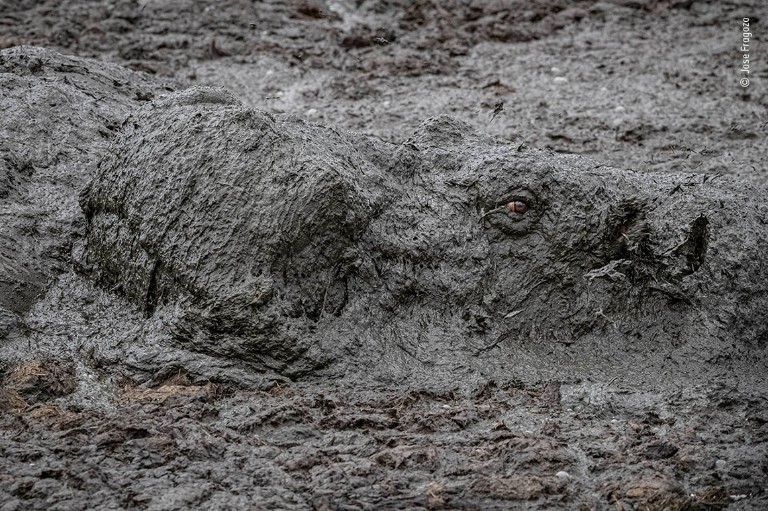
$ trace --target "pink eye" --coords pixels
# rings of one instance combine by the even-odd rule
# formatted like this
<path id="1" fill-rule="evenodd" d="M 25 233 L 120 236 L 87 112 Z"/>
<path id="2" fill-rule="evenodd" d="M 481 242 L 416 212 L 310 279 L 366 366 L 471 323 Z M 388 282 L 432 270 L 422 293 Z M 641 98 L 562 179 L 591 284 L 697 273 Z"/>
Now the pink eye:
<path id="1" fill-rule="evenodd" d="M 524 214 L 528 211 L 529 207 L 526 203 L 522 201 L 516 200 L 506 204 L 506 209 L 508 213 Z"/>

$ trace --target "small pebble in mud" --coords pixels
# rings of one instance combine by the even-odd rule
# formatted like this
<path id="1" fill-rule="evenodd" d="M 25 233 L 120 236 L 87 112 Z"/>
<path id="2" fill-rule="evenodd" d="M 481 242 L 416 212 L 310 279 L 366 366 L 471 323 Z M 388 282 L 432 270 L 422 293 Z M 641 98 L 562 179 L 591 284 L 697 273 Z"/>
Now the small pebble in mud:
<path id="1" fill-rule="evenodd" d="M 565 471 L 558 471 L 555 475 L 557 478 L 565 480 L 569 480 L 571 477 L 569 473 Z"/>
<path id="2" fill-rule="evenodd" d="M 717 461 L 716 459 L 715 465 L 717 469 L 722 470 L 726 468 L 727 463 L 726 461 L 722 459 L 718 459 Z"/>
<path id="3" fill-rule="evenodd" d="M 508 213 L 524 214 L 528 211 L 529 207 L 525 202 L 521 201 L 513 201 L 506 204 L 506 208 Z"/>
<path id="4" fill-rule="evenodd" d="M 617 112 L 624 112 L 626 110 L 624 106 L 618 105 L 620 106 L 616 106 L 614 110 Z"/>
<path id="5" fill-rule="evenodd" d="M 565 77 L 559 76 L 554 78 L 554 83 L 567 83 L 568 81 L 569 80 Z"/>

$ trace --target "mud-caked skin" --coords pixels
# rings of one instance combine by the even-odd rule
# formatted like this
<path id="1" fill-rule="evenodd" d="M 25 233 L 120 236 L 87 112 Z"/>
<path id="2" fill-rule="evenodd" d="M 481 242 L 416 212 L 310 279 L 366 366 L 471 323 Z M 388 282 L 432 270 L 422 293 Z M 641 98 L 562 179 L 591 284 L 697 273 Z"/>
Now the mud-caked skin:
<path id="1" fill-rule="evenodd" d="M 722 365 L 764 355 L 768 235 L 765 193 L 719 176 L 644 174 L 609 168 L 584 158 L 555 154 L 485 137 L 467 125 L 444 116 L 427 120 L 405 144 L 394 146 L 368 137 L 245 108 L 222 90 L 197 88 L 156 101 L 132 114 L 80 201 L 88 223 L 85 244 L 75 253 L 84 271 L 141 306 L 148 316 L 166 311 L 168 336 L 178 348 L 236 360 L 251 371 L 273 371 L 287 376 L 362 371 L 393 378 L 457 375 L 466 372 L 526 377 L 556 372 L 579 375 L 618 365 L 630 369 L 650 360 L 665 361 L 671 371 L 677 358 Z"/>

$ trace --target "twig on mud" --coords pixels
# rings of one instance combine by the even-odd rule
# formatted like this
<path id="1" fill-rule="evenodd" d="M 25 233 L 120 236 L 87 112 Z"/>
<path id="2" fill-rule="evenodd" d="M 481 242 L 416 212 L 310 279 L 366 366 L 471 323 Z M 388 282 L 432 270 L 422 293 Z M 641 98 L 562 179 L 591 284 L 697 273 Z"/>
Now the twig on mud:
<path id="1" fill-rule="evenodd" d="M 504 111 L 504 101 L 502 100 L 497 102 L 494 106 L 494 110 L 490 119 L 489 124 L 494 120 L 497 115 Z"/>
<path id="2" fill-rule="evenodd" d="M 603 318 L 610 323 L 617 332 L 618 328 L 616 322 L 612 320 L 604 313 L 602 308 L 601 308 L 594 314 Z"/>
<path id="3" fill-rule="evenodd" d="M 503 340 L 504 336 L 503 335 L 498 337 L 495 341 L 485 346 L 480 348 L 475 351 L 474 356 L 478 356 L 493 349 L 498 346 L 501 342 Z"/>
<path id="4" fill-rule="evenodd" d="M 212 38 L 209 48 L 210 55 L 214 58 L 218 58 L 230 56 L 232 54 L 217 46 L 216 38 Z"/>
<path id="5" fill-rule="evenodd" d="M 493 214 L 500 213 L 504 213 L 505 209 L 505 207 L 498 207 L 483 213 L 477 221 L 482 222 L 488 215 Z"/>

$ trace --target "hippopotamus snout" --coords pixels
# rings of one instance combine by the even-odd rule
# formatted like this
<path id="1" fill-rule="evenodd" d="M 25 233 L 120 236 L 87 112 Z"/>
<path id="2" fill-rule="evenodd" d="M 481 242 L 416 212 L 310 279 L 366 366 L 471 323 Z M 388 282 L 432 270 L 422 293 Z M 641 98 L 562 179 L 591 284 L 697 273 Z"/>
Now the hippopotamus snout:
<path id="1" fill-rule="evenodd" d="M 710 199 L 692 189 L 685 195 L 670 192 L 679 188 L 669 177 L 644 175 L 630 171 L 595 167 L 590 160 L 554 155 L 544 159 L 539 151 L 522 154 L 510 151 L 508 160 L 492 159 L 467 172 L 478 182 L 477 215 L 486 235 L 500 258 L 510 258 L 524 273 L 539 273 L 541 268 L 556 269 L 563 275 L 588 274 L 610 264 L 615 268 L 618 261 L 634 267 L 633 279 L 678 279 L 697 271 L 705 261 L 710 233 L 708 214 L 711 210 Z"/>

